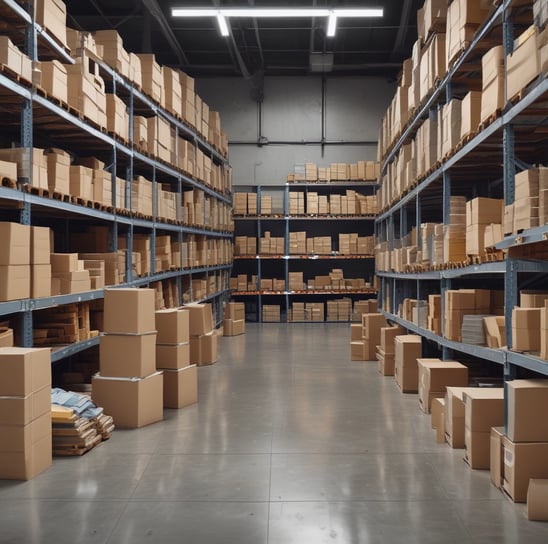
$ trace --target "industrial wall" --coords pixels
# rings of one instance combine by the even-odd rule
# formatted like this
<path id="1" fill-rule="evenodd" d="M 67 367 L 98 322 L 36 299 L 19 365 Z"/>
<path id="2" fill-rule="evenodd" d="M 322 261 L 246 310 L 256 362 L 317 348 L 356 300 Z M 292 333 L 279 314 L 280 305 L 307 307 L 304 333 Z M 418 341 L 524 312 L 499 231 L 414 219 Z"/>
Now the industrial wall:
<path id="1" fill-rule="evenodd" d="M 220 111 L 223 127 L 229 136 L 230 160 L 234 174 L 234 184 L 276 185 L 285 183 L 287 174 L 293 170 L 295 163 L 314 162 L 320 166 L 326 166 L 333 162 L 353 162 L 376 159 L 376 147 L 381 119 L 394 93 L 395 84 L 382 78 L 372 77 L 324 78 L 317 76 L 302 77 L 265 77 L 263 104 L 259 105 L 252 97 L 250 84 L 242 78 L 201 79 L 196 82 L 197 92 L 213 108 Z M 319 145 L 323 138 L 325 145 Z"/>

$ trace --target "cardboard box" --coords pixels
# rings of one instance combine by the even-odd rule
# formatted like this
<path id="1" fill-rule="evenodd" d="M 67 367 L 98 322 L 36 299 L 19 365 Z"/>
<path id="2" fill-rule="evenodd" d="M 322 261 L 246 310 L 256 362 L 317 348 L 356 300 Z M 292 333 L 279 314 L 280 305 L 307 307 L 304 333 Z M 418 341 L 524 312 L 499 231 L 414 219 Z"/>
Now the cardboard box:
<path id="1" fill-rule="evenodd" d="M 432 399 L 431 410 L 431 424 L 432 428 L 436 430 L 436 443 L 443 443 L 445 440 L 445 398 L 439 398 L 435 397 L 437 398 Z"/>
<path id="2" fill-rule="evenodd" d="M 197 367 L 195 364 L 178 370 L 164 370 L 164 407 L 171 408 L 182 408 L 194 404 L 198 401 L 198 390 Z"/>
<path id="3" fill-rule="evenodd" d="M 167 310 L 160 310 L 155 313 L 155 317 L 156 329 L 158 334 L 157 339 L 157 344 L 175 344 L 188 343 L 190 338 L 190 313 L 188 309 L 169 309 Z"/>
<path id="4" fill-rule="evenodd" d="M 51 407 L 51 388 L 49 384 L 41 389 L 26 396 L 0 396 L 0 425 L 14 425 L 23 426 L 28 424 L 45 414 L 49 414 Z M 4 446 L 0 446 L 1 451 Z"/>
<path id="5" fill-rule="evenodd" d="M 7 301 L 30 298 L 31 293 L 31 284 L 30 265 L 16 265 L 14 266 L 0 266 L 0 301 Z"/>
<path id="6" fill-rule="evenodd" d="M 521 379 L 507 382 L 508 410 L 507 430 L 508 438 L 515 442 L 548 442 L 548 420 L 538 415 L 548 413 L 548 380 L 536 379 Z"/>
<path id="7" fill-rule="evenodd" d="M 31 265 L 31 298 L 47 297 L 51 296 L 51 285 L 52 273 L 50 264 Z"/>
<path id="8" fill-rule="evenodd" d="M 445 425 L 446 439 L 449 445 L 453 448 L 465 448 L 465 407 L 463 398 L 464 392 L 474 388 L 449 386 L 446 388 L 445 407 Z"/>
<path id="9" fill-rule="evenodd" d="M 11 265 L 28 265 L 31 261 L 31 226 L 1 221 L 0 224 L 0 266 Z"/>
<path id="10" fill-rule="evenodd" d="M 155 289 L 138 289 L 128 288 L 126 289 L 105 289 L 104 298 L 104 332 L 114 334 L 140 334 L 155 331 Z"/>
<path id="11" fill-rule="evenodd" d="M 548 521 L 548 479 L 537 479 L 533 478 L 529 482 L 527 494 L 527 519 L 535 521 Z"/>
<path id="12" fill-rule="evenodd" d="M 245 304 L 242 302 L 229 302 L 225 307 L 225 317 L 235 320 L 245 320 Z"/>
<path id="13" fill-rule="evenodd" d="M 358 341 L 362 340 L 363 336 L 363 329 L 361 324 L 351 324 L 351 341 Z M 383 330 L 382 328 L 381 331 Z"/>
<path id="14" fill-rule="evenodd" d="M 539 50 L 537 46 L 537 32 L 535 27 L 533 25 L 516 40 L 513 53 L 507 56 L 506 63 L 507 95 L 507 99 L 511 99 L 539 75 L 540 67 L 540 61 Z"/>
<path id="15" fill-rule="evenodd" d="M 112 416 L 117 427 L 137 428 L 163 420 L 163 372 L 157 372 L 144 378 L 117 378 L 105 377 L 98 374 L 92 378 L 92 400 L 99 406 L 103 407 L 105 412 Z"/>
<path id="16" fill-rule="evenodd" d="M 132 377 L 143 378 L 155 372 L 156 370 L 156 332 L 141 334 L 103 334 L 100 338 L 100 370 L 102 376 L 109 377 Z"/>
<path id="17" fill-rule="evenodd" d="M 38 62 L 37 66 L 41 73 L 40 86 L 45 90 L 47 94 L 65 103 L 68 101 L 67 94 L 67 71 L 65 66 L 56 60 Z"/>
<path id="18" fill-rule="evenodd" d="M 207 365 L 212 364 L 216 362 L 218 358 L 218 343 L 219 335 L 212 333 L 207 334 L 199 336 L 200 346 L 200 359 L 197 365 Z"/>
<path id="19" fill-rule="evenodd" d="M 363 339 L 358 341 L 353 341 L 350 343 L 351 355 L 351 361 L 365 361 L 369 360 L 369 342 Z"/>
<path id="20" fill-rule="evenodd" d="M 211 304 L 207 303 L 202 304 L 194 303 L 185 305 L 185 309 L 189 309 L 190 336 L 199 336 L 210 332 L 213 328 L 213 321 Z"/>
<path id="21" fill-rule="evenodd" d="M 50 264 L 50 259 L 51 247 L 50 238 L 51 230 L 47 227 L 32 226 L 31 229 L 30 264 L 39 265 Z"/>
<path id="22" fill-rule="evenodd" d="M 504 451 L 502 441 L 504 434 L 504 427 L 492 427 L 490 435 L 490 475 L 491 481 L 495 487 L 500 488 L 502 487 L 504 468 Z"/>
<path id="23" fill-rule="evenodd" d="M 395 338 L 395 378 L 398 385 L 402 392 L 407 393 L 418 393 L 418 368 L 417 359 L 421 357 L 422 349 L 422 338 L 417 335 L 402 335 Z"/>
<path id="24" fill-rule="evenodd" d="M 504 424 L 504 392 L 503 388 L 472 388 L 463 392 L 463 400 L 465 407 L 465 425 L 472 431 L 490 432 L 491 427 L 499 426 Z"/>
<path id="25" fill-rule="evenodd" d="M 548 478 L 548 442 L 524 443 L 516 443 L 512 441 L 506 436 L 503 437 L 504 459 L 504 475 L 503 488 L 510 498 L 516 502 L 525 502 L 527 497 L 527 491 L 529 484 L 530 478 Z"/>
<path id="26" fill-rule="evenodd" d="M 426 413 L 430 413 L 432 399 L 438 397 L 444 397 L 447 386 L 451 386 L 464 387 L 468 385 L 468 368 L 464 365 L 455 361 L 442 361 L 438 359 L 427 359 L 417 358 L 419 377 L 418 391 L 420 408 Z"/>
<path id="27" fill-rule="evenodd" d="M 66 21 L 67 13 L 65 3 L 61 0 L 37 0 L 35 3 L 35 14 L 36 22 L 46 29 L 47 29 L 49 34 L 53 35 L 60 43 L 67 47 L 67 36 Z"/>
<path id="28" fill-rule="evenodd" d="M 20 396 L 25 397 L 47 386 L 51 386 L 51 358 L 49 349 L 42 348 L 38 349 L 34 348 L 4 347 L 0 349 L 0 396 Z"/>
<path id="29" fill-rule="evenodd" d="M 541 308 L 519 308 L 517 307 L 512 309 L 512 348 L 517 351 L 540 351 L 540 320 Z"/>
<path id="30" fill-rule="evenodd" d="M 463 99 L 461 105 L 461 128 L 460 133 L 461 139 L 469 135 L 476 133 L 481 120 L 481 105 L 482 93 L 479 91 L 470 91 Z"/>
<path id="31" fill-rule="evenodd" d="M 228 318 L 223 320 L 223 330 L 224 336 L 230 337 L 245 334 L 245 320 L 237 320 Z"/>
<path id="32" fill-rule="evenodd" d="M 4 326 L 0 326 L 0 348 L 5 347 L 13 347 L 14 344 L 13 329 Z"/>
<path id="33" fill-rule="evenodd" d="M 52 445 L 51 422 L 50 424 L 50 432 L 46 435 L 28 446 L 26 452 L 10 452 L 0 451 L 0 479 L 23 480 L 30 480 L 51 466 L 52 462 Z M 47 417 L 51 420 L 49 413 Z"/>
<path id="34" fill-rule="evenodd" d="M 17 452 L 24 455 L 30 449 L 31 445 L 46 437 L 51 434 L 51 413 L 48 411 L 26 425 L 0 425 L 0 444 L 2 444 L 1 451 L 4 453 Z"/>
<path id="35" fill-rule="evenodd" d="M 190 345 L 189 341 L 184 343 L 176 344 L 156 344 L 156 365 L 158 369 L 167 370 L 165 369 L 176 370 L 186 367 L 190 364 Z"/>

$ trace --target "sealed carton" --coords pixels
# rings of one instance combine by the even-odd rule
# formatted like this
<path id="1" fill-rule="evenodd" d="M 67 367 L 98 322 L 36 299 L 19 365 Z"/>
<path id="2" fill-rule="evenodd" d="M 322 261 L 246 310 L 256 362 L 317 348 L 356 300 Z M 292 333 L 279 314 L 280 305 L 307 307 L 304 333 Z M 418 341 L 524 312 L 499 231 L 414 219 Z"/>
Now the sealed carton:
<path id="1" fill-rule="evenodd" d="M 158 333 L 157 344 L 179 344 L 189 342 L 190 324 L 189 326 L 190 313 L 188 309 L 169 309 L 167 310 L 160 310 L 155 313 L 156 329 Z"/>
<path id="2" fill-rule="evenodd" d="M 515 442 L 548 442 L 548 419 L 538 415 L 548 413 L 548 380 L 536 379 L 521 379 L 507 382 L 508 408 L 507 434 L 509 439 Z"/>
<path id="3" fill-rule="evenodd" d="M 168 408 L 182 408 L 194 404 L 198 401 L 198 391 L 197 368 L 196 364 L 176 370 L 164 370 L 164 406 Z"/>
<path id="4" fill-rule="evenodd" d="M 492 427 L 490 435 L 490 475 L 491 481 L 496 488 L 501 488 L 503 480 L 504 466 L 503 460 L 504 458 L 504 453 L 502 441 L 504 434 L 504 427 Z"/>
<path id="5" fill-rule="evenodd" d="M 156 344 L 156 367 L 163 370 L 168 369 L 180 369 L 190 365 L 190 345 L 189 341 L 184 343 L 176 344 Z"/>
<path id="6" fill-rule="evenodd" d="M 4 347 L 0 349 L 0 396 L 20 396 L 25 397 L 47 386 L 51 386 L 51 361 L 50 350 L 45 348 L 32 348 Z"/>
<path id="7" fill-rule="evenodd" d="M 103 334 L 100 338 L 100 369 L 101 375 L 111 377 L 134 377 L 143 378 L 155 372 L 156 370 L 156 332 L 141 334 Z"/>
<path id="8" fill-rule="evenodd" d="M 137 289 L 129 288 L 127 289 L 106 289 L 104 297 L 104 332 L 122 334 L 120 333 L 138 334 L 147 333 L 156 330 L 155 317 L 155 289 Z"/>
<path id="9" fill-rule="evenodd" d="M 464 387 L 468 385 L 468 368 L 464 365 L 455 361 L 442 361 L 438 359 L 424 359 L 417 359 L 419 374 L 419 403 L 422 410 L 426 413 L 430 413 L 431 405 L 433 398 L 444 397 L 447 386 Z"/>

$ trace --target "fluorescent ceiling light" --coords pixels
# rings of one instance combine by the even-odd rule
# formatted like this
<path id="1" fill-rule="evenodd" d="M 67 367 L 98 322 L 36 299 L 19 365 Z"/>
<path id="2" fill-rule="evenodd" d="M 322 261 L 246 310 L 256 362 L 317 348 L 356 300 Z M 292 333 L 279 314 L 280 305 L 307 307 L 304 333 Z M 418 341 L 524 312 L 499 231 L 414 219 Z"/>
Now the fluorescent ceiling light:
<path id="1" fill-rule="evenodd" d="M 220 32 L 223 37 L 225 37 L 229 36 L 229 30 L 228 25 L 226 19 L 223 15 L 218 14 L 217 16 L 217 20 L 219 27 Z"/>
<path id="2" fill-rule="evenodd" d="M 347 9 L 343 8 L 338 9 L 333 9 L 334 14 L 338 17 L 358 18 L 379 17 L 383 17 L 383 8 L 352 9 L 352 8 Z"/>
<path id="3" fill-rule="evenodd" d="M 340 18 L 346 17 L 353 18 L 383 17 L 383 8 L 365 8 L 361 9 L 345 8 L 332 9 L 310 8 L 258 8 L 172 8 L 172 16 L 177 17 L 215 17 L 219 15 L 226 17 L 271 18 L 312 17 L 329 17 L 331 13 Z"/>
<path id="4" fill-rule="evenodd" d="M 327 36 L 328 37 L 334 37 L 336 33 L 337 16 L 332 12 L 331 12 L 328 19 Z"/>

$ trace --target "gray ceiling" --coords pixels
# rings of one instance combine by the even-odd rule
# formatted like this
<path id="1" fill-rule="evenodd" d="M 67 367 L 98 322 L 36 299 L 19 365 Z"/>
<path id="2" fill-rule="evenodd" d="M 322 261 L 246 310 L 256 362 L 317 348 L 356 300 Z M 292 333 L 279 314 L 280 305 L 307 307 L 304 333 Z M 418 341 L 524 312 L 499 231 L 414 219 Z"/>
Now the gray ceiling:
<path id="1" fill-rule="evenodd" d="M 66 0 L 69 16 L 67 26 L 88 30 L 116 28 L 122 36 L 126 50 L 137 52 L 154 52 L 162 64 L 178 67 L 192 75 L 201 77 L 242 75 L 248 78 L 260 78 L 265 75 L 303 75 L 311 73 L 310 63 L 311 53 L 333 53 L 333 75 L 379 75 L 394 77 L 401 66 L 401 61 L 410 55 L 411 47 L 416 38 L 416 12 L 424 0 L 371 0 L 364 2 L 349 0 L 304 0 L 298 3 L 276 0 L 197 0 L 193 2 L 170 0 Z M 194 19 L 172 18 L 171 7 L 214 7 L 219 5 L 237 7 L 252 5 L 267 7 L 384 7 L 384 17 L 377 19 L 344 19 L 338 21 L 336 38 L 326 38 L 326 20 L 306 18 L 291 21 L 287 19 L 231 19 L 231 37 L 225 38 L 220 35 L 215 19 L 206 18 Z"/>

